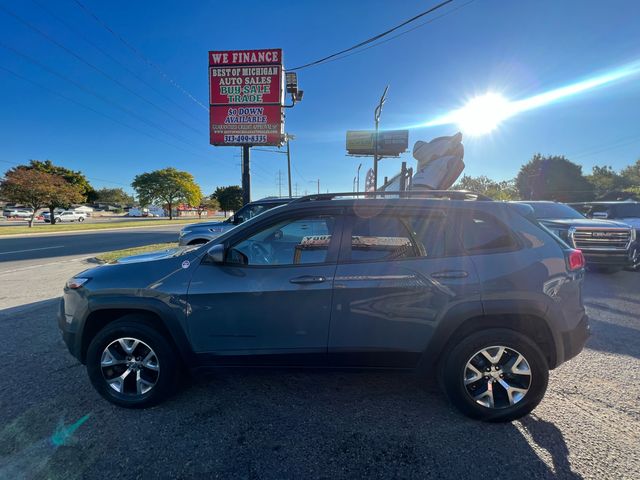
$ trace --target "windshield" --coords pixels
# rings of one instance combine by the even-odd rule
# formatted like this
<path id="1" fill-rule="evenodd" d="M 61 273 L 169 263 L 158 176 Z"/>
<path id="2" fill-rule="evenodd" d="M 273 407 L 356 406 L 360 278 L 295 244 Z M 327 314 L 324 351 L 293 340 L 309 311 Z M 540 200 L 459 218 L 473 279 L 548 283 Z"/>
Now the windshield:
<path id="1" fill-rule="evenodd" d="M 581 219 L 585 217 L 577 211 L 567 205 L 559 203 L 532 203 L 528 204 L 533 208 L 536 219 Z"/>
<path id="2" fill-rule="evenodd" d="M 248 204 L 239 210 L 231 217 L 224 222 L 237 224 L 242 223 L 262 213 L 276 205 L 264 204 Z"/>

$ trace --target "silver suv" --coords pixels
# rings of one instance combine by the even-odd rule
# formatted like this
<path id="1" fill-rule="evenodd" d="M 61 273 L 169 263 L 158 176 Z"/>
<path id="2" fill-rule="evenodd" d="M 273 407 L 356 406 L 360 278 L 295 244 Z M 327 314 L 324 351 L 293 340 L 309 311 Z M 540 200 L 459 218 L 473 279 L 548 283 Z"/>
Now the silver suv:
<path id="1" fill-rule="evenodd" d="M 228 219 L 220 222 L 207 222 L 188 225 L 183 228 L 179 234 L 179 246 L 196 245 L 206 243 L 242 223 L 272 208 L 288 203 L 292 199 L 286 198 L 266 198 L 261 200 L 250 203 L 244 206 Z"/>

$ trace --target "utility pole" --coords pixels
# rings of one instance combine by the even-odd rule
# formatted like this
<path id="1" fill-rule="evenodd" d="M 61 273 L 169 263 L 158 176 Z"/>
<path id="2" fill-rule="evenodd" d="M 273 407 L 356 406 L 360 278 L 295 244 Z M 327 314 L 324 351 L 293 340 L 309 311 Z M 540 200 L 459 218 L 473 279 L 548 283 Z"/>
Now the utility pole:
<path id="1" fill-rule="evenodd" d="M 359 184 L 360 174 L 360 170 L 362 166 L 362 163 L 360 163 L 357 169 L 357 175 L 356 186 L 356 190 L 355 188 L 356 193 L 359 193 Z"/>
<path id="2" fill-rule="evenodd" d="M 354 194 L 356 191 L 356 178 L 354 175 L 353 182 L 353 186 L 352 184 Z"/>
<path id="3" fill-rule="evenodd" d="M 278 183 L 277 181 L 278 187 L 278 195 L 281 199 L 282 195 L 282 174 L 281 170 L 278 170 Z"/>
<path id="4" fill-rule="evenodd" d="M 317 184 L 317 189 L 319 195 L 320 193 L 320 180 L 318 177 Z"/>
<path id="5" fill-rule="evenodd" d="M 248 204 L 251 200 L 251 191 L 250 168 L 250 145 L 242 145 L 242 188 L 243 204 Z"/>
<path id="6" fill-rule="evenodd" d="M 309 181 L 309 183 L 316 183 L 317 185 L 317 193 L 320 194 L 320 181 L 319 177 L 316 181 L 312 180 Z"/>
<path id="7" fill-rule="evenodd" d="M 374 187 L 374 191 L 377 191 L 378 169 L 378 144 L 379 122 L 383 106 L 386 100 L 386 97 L 389 86 L 387 85 L 385 88 L 379 103 L 374 111 L 375 133 L 374 158 L 373 173 Z"/>
<path id="8" fill-rule="evenodd" d="M 294 140 L 295 138 L 296 137 L 290 134 L 286 134 L 287 154 L 288 179 L 288 190 L 289 198 L 292 198 L 292 190 L 291 169 L 290 146 L 290 140 Z"/>

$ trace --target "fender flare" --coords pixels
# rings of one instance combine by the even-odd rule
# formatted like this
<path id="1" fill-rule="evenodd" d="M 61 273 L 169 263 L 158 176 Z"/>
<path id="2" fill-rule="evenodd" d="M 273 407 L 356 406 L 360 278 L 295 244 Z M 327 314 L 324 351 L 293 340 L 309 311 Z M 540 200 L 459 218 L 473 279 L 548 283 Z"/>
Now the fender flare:
<path id="1" fill-rule="evenodd" d="M 562 341 L 557 331 L 550 326 L 548 319 L 548 306 L 542 302 L 534 300 L 517 299 L 481 301 L 479 300 L 461 303 L 454 306 L 443 315 L 437 325 L 427 347 L 423 353 L 418 365 L 419 371 L 428 371 L 433 369 L 452 340 L 459 328 L 472 319 L 477 318 L 479 322 L 502 316 L 532 316 L 541 319 L 546 325 L 553 341 L 550 363 L 552 369 L 564 359 L 564 349 Z M 507 329 L 509 325 L 504 325 Z"/>
<path id="2" fill-rule="evenodd" d="M 173 342 L 177 348 L 179 354 L 186 366 L 192 366 L 196 364 L 196 359 L 187 336 L 183 321 L 177 316 L 176 311 L 161 301 L 157 299 L 146 297 L 132 297 L 117 295 L 119 296 L 102 296 L 89 299 L 87 318 L 93 313 L 101 311 L 112 310 L 132 310 L 152 313 L 159 318 L 163 326 L 169 333 L 171 338 L 169 340 Z M 83 323 L 83 328 L 86 323 L 86 317 Z M 83 332 L 79 332 L 81 336 Z"/>

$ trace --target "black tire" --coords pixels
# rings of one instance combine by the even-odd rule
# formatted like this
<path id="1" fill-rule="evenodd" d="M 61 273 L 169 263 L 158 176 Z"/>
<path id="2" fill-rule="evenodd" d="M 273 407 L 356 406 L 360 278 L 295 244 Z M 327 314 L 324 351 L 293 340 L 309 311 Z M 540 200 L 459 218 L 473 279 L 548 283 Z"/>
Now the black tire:
<path id="1" fill-rule="evenodd" d="M 147 319 L 143 316 L 131 314 L 109 324 L 97 333 L 89 345 L 86 360 L 86 368 L 91 382 L 100 395 L 110 402 L 122 407 L 131 408 L 146 408 L 160 403 L 175 392 L 179 384 L 180 362 L 175 350 L 167 339 L 150 325 Z M 101 361 L 103 353 L 107 347 L 120 338 L 131 338 L 139 340 L 152 349 L 155 354 L 159 368 L 155 379 L 155 384 L 147 393 L 137 394 L 120 393 L 110 386 L 106 379 L 101 366 Z M 117 368 L 129 368 L 125 366 Z"/>
<path id="2" fill-rule="evenodd" d="M 474 333 L 460 340 L 446 355 L 440 364 L 439 373 L 440 382 L 451 403 L 465 415 L 474 419 L 492 422 L 508 422 L 524 416 L 531 412 L 541 401 L 547 389 L 549 368 L 545 357 L 537 345 L 527 337 L 513 330 L 496 328 Z M 466 365 L 474 355 L 483 349 L 497 345 L 504 346 L 524 356 L 530 368 L 530 383 L 527 391 L 523 398 L 512 405 L 501 408 L 492 408 L 479 404 L 472 397 L 464 383 Z"/>
<path id="3" fill-rule="evenodd" d="M 78 220 L 79 223 L 84 222 L 85 219 L 83 217 L 79 217 Z"/>

